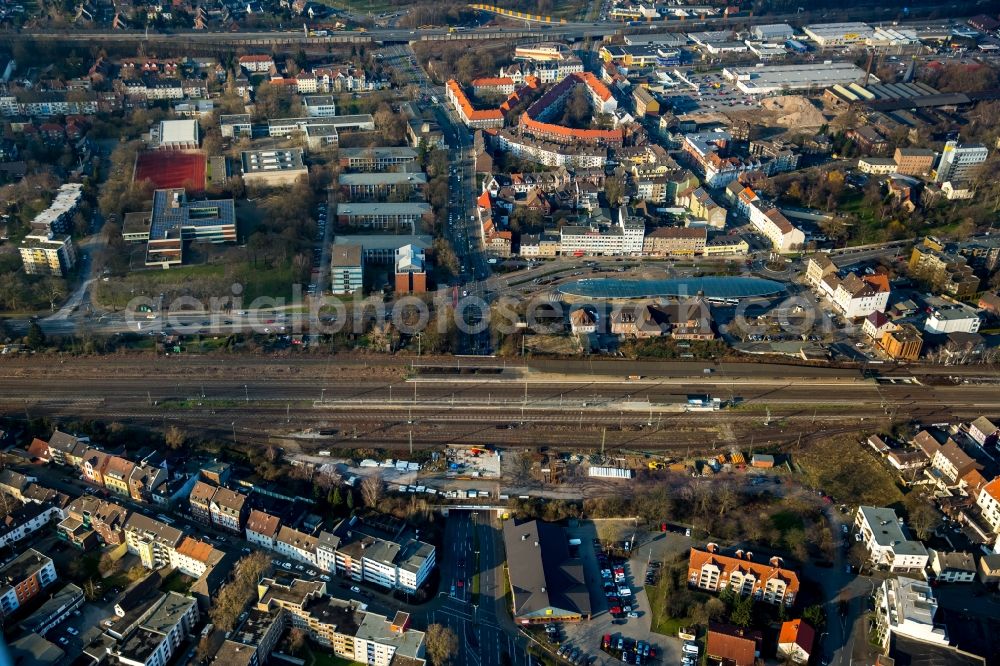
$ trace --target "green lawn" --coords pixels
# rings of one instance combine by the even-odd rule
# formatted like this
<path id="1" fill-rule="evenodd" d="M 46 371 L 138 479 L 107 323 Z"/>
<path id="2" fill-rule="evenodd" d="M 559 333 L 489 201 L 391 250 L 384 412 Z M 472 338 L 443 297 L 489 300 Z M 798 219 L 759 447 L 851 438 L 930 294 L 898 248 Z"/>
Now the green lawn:
<path id="1" fill-rule="evenodd" d="M 364 666 L 363 664 L 339 657 L 333 654 L 324 652 L 319 652 L 309 649 L 309 657 L 306 661 L 307 665 L 316 666 Z"/>
<path id="2" fill-rule="evenodd" d="M 188 576 L 175 571 L 166 578 L 161 586 L 161 591 L 168 592 L 177 592 L 185 595 L 189 591 L 195 580 Z"/>
<path id="3" fill-rule="evenodd" d="M 400 6 L 384 0 L 318 0 L 320 4 L 361 14 L 379 14 L 395 10 L 400 8 Z"/>
<path id="4" fill-rule="evenodd" d="M 133 297 L 144 296 L 155 299 L 163 292 L 170 298 L 182 292 L 191 284 L 206 292 L 206 297 L 194 293 L 195 298 L 215 297 L 221 299 L 230 295 L 232 284 L 237 283 L 243 286 L 243 306 L 249 306 L 253 300 L 262 297 L 283 298 L 290 301 L 295 273 L 291 263 L 270 268 L 250 266 L 243 262 L 229 264 L 217 263 L 175 267 L 167 270 L 149 270 L 135 271 L 124 277 L 97 283 L 96 297 L 101 304 L 123 308 Z"/>
<path id="5" fill-rule="evenodd" d="M 650 612 L 652 616 L 651 631 L 672 637 L 676 637 L 679 629 L 683 627 L 689 627 L 694 623 L 691 617 L 670 617 L 655 591 L 655 586 L 646 586 L 647 597 L 650 605 Z M 696 591 L 690 591 L 695 601 L 702 603 L 711 597 L 703 592 Z"/>
<path id="6" fill-rule="evenodd" d="M 793 455 L 793 462 L 803 471 L 803 480 L 811 487 L 820 489 L 841 501 L 879 506 L 887 506 L 902 500 L 902 495 L 893 475 L 872 456 L 853 436 L 842 436 L 819 440 Z"/>
<path id="7" fill-rule="evenodd" d="M 801 529 L 803 526 L 803 521 L 800 515 L 790 511 L 783 511 L 775 514 L 771 517 L 772 524 L 775 528 L 784 533 L 794 529 Z"/>

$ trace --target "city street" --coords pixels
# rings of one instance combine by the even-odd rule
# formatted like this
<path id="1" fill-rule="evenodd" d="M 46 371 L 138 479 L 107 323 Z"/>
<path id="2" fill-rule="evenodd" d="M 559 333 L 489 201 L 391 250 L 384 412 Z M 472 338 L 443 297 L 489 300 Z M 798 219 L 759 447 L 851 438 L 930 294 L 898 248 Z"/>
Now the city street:
<path id="1" fill-rule="evenodd" d="M 503 572 L 504 558 L 498 520 L 490 513 L 451 510 L 449 514 L 439 560 L 442 577 L 438 601 L 433 609 L 427 612 L 428 623 L 437 623 L 450 627 L 459 638 L 459 657 L 452 663 L 462 666 L 527 666 L 527 655 L 522 646 L 522 640 L 503 606 L 505 593 Z M 478 562 L 479 598 L 474 600 L 472 586 Z"/>

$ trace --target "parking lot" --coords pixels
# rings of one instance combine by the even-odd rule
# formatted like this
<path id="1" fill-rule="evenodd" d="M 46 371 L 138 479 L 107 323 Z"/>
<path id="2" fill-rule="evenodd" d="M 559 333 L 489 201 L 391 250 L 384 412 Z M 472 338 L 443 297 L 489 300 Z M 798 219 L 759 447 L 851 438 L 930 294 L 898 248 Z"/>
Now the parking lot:
<path id="1" fill-rule="evenodd" d="M 686 112 L 711 110 L 722 111 L 726 110 L 743 111 L 759 108 L 761 104 L 759 100 L 741 91 L 730 82 L 726 81 L 720 71 L 700 73 L 690 70 L 681 70 L 685 80 L 677 80 L 678 85 L 668 90 L 667 94 L 680 111 Z M 676 76 L 671 73 L 671 78 L 676 80 Z"/>
<path id="2" fill-rule="evenodd" d="M 626 539 L 630 542 L 630 554 L 627 559 L 610 556 L 594 543 L 599 531 L 594 522 L 585 521 L 567 531 L 569 538 L 580 540 L 579 555 L 584 564 L 590 592 L 593 615 L 591 621 L 564 625 L 559 630 L 559 646 L 568 645 L 570 657 L 574 648 L 580 650 L 580 656 L 593 657 L 593 663 L 608 666 L 623 664 L 622 657 L 627 656 L 631 664 L 636 665 L 637 646 L 643 649 L 639 664 L 678 664 L 681 659 L 681 642 L 675 638 L 652 633 L 650 609 L 645 587 L 648 572 L 657 570 L 656 563 L 687 549 L 691 541 L 681 534 L 638 532 L 623 520 L 620 524 L 619 553 Z M 612 644 L 605 650 L 605 637 L 609 637 Z M 600 530 L 605 536 L 610 530 L 604 525 Z M 622 649 L 618 648 L 618 639 L 622 639 Z M 624 587 L 630 594 L 621 594 Z M 619 612 L 613 615 L 615 607 Z"/>

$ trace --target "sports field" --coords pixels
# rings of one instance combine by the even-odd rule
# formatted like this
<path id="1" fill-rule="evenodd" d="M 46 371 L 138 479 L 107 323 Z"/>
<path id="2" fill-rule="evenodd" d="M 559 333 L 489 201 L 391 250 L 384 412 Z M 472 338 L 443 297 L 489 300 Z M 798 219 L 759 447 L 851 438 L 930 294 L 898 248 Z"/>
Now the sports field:
<path id="1" fill-rule="evenodd" d="M 157 189 L 166 188 L 184 187 L 194 192 L 199 192 L 205 190 L 206 166 L 206 155 L 199 151 L 151 151 L 137 154 L 134 176 L 135 181 L 150 180 Z"/>

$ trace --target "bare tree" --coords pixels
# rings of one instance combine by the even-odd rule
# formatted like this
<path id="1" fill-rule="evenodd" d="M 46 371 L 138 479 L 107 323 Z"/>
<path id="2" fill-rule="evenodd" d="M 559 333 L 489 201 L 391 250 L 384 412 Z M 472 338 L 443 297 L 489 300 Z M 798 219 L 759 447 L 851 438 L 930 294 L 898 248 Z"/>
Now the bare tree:
<path id="1" fill-rule="evenodd" d="M 306 632 L 298 628 L 293 628 L 289 633 L 289 649 L 293 654 L 297 655 L 301 654 L 306 644 Z"/>
<path id="2" fill-rule="evenodd" d="M 360 489 L 363 501 L 367 507 L 373 508 L 377 506 L 384 494 L 384 483 L 381 475 L 377 474 L 365 478 L 362 482 Z"/>
<path id="3" fill-rule="evenodd" d="M 261 576 L 270 566 L 270 557 L 262 552 L 256 552 L 242 558 L 236 565 L 232 580 L 222 587 L 214 599 L 209 615 L 216 627 L 224 631 L 229 631 L 234 627 L 237 617 L 251 600 L 256 591 L 256 586 Z"/>
<path id="4" fill-rule="evenodd" d="M 166 445 L 172 450 L 176 450 L 182 448 L 186 442 L 187 436 L 183 430 L 175 426 L 170 426 L 165 433 L 164 437 Z"/>
<path id="5" fill-rule="evenodd" d="M 453 630 L 440 624 L 432 624 L 428 627 L 425 637 L 427 654 L 434 666 L 446 666 L 457 653 L 458 645 L 458 638 Z"/>

